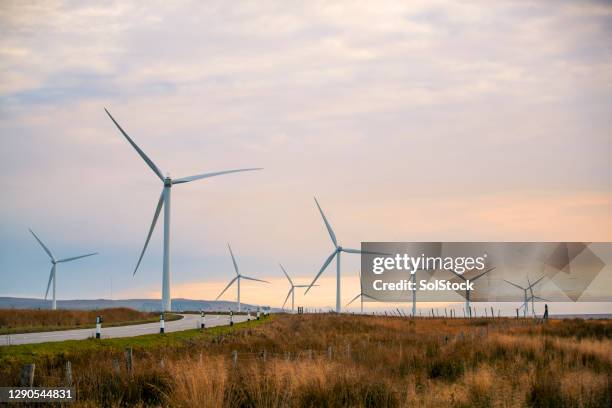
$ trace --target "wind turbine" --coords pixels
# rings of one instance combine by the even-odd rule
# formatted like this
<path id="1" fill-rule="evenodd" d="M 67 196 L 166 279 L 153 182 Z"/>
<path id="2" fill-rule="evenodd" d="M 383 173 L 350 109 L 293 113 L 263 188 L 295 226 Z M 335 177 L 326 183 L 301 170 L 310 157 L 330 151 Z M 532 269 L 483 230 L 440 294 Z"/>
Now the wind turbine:
<path id="1" fill-rule="evenodd" d="M 55 257 L 51 251 L 39 238 L 30 228 L 29 230 L 30 232 L 48 255 L 52 264 L 50 272 L 49 279 L 45 295 L 45 299 L 46 301 L 50 287 L 53 282 L 52 300 L 52 310 L 57 310 L 56 293 L 56 271 L 58 263 L 63 263 L 72 261 L 86 257 L 92 256 L 98 253 L 91 253 L 83 255 L 67 258 L 59 259 L 55 258 Z"/>
<path id="2" fill-rule="evenodd" d="M 283 272 L 287 278 L 291 286 L 291 287 L 284 302 L 282 306 L 282 310 L 283 309 L 289 298 L 290 295 L 291 297 L 291 309 L 292 313 L 294 312 L 295 288 L 302 288 L 309 287 L 309 285 L 295 285 L 283 266 L 279 262 L 279 265 Z"/>
<path id="3" fill-rule="evenodd" d="M 240 285 L 241 279 L 245 279 L 249 280 L 262 282 L 269 283 L 268 281 L 258 279 L 239 274 L 239 269 L 233 253 L 230 244 L 228 243 L 229 252 L 232 258 L 233 265 L 236 273 L 236 277 L 234 277 L 218 296 L 215 300 L 218 300 L 233 283 L 237 280 L 237 308 L 239 313 L 241 311 L 240 292 Z"/>
<path id="4" fill-rule="evenodd" d="M 494 270 L 495 268 L 496 267 L 492 267 L 488 268 L 483 272 L 473 278 L 467 278 L 462 274 L 457 273 L 454 269 L 449 269 L 450 273 L 451 272 L 462 280 L 467 282 L 468 280 L 472 282 L 475 281 L 486 274 Z M 465 296 L 466 300 L 466 315 L 471 318 L 470 298 L 470 294 L 471 292 L 469 288 L 469 286 L 466 290 Z"/>
<path id="5" fill-rule="evenodd" d="M 334 246 L 334 250 L 325 261 L 320 270 L 305 292 L 305 295 L 312 288 L 317 280 L 334 258 L 336 258 L 336 267 L 337 271 L 336 276 L 336 307 L 335 309 L 336 313 L 341 313 L 341 253 L 343 252 L 356 254 L 369 253 L 361 250 L 344 248 L 338 243 L 334 232 L 330 224 L 324 214 L 315 196 L 314 200 L 322 217 L 332 242 Z"/>
<path id="6" fill-rule="evenodd" d="M 532 283 L 530 282 L 529 277 L 527 277 L 528 283 L 528 287 L 525 288 L 519 285 L 504 279 L 504 281 L 523 291 L 524 293 L 524 300 L 523 304 L 520 308 L 524 308 L 524 317 L 527 317 L 529 301 L 533 302 L 532 303 L 532 310 L 534 305 L 534 299 L 546 301 L 548 300 L 535 296 L 534 296 L 532 288 L 546 276 L 544 275 Z M 528 290 L 531 294 L 531 297 L 528 297 Z"/>
<path id="7" fill-rule="evenodd" d="M 116 121 L 105 107 L 105 112 L 130 144 L 163 183 L 163 187 L 144 246 L 133 273 L 135 275 L 143 257 L 154 229 L 162 207 L 164 207 L 164 232 L 163 255 L 162 296 L 162 311 L 171 311 L 170 274 L 170 219 L 171 197 L 171 187 L 175 185 L 226 174 L 246 171 L 259 170 L 262 168 L 251 168 L 230 170 L 207 173 L 175 179 L 173 179 L 168 175 L 164 177 L 162 172 L 146 154 L 141 150 Z"/>
<path id="8" fill-rule="evenodd" d="M 365 297 L 369 298 L 373 300 L 379 300 L 369 295 L 363 293 L 363 285 L 361 279 L 361 270 L 359 270 L 360 289 L 360 293 L 345 305 L 345 307 L 347 307 L 360 297 L 360 313 L 363 314 L 363 297 Z"/>

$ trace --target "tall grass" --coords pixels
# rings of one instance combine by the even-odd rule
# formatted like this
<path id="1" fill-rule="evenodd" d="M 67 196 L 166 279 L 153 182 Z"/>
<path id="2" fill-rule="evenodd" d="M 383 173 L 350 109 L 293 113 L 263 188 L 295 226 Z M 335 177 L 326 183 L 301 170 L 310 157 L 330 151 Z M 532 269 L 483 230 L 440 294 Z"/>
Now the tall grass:
<path id="1" fill-rule="evenodd" d="M 76 406 L 273 407 L 406 407 L 410 406 L 455 407 L 609 407 L 611 403 L 612 341 L 608 334 L 600 335 L 602 325 L 609 329 L 611 322 L 569 321 L 552 321 L 546 325 L 537 325 L 527 321 L 510 319 L 480 320 L 414 320 L 386 317 L 338 315 L 281 315 L 266 324 L 217 336 L 202 335 L 172 347 L 135 350 L 135 369 L 129 374 L 123 365 L 118 372 L 113 366 L 113 359 L 123 360 L 123 356 L 115 351 L 103 351 L 73 359 L 74 378 L 79 400 Z M 37 385 L 61 385 L 63 376 L 63 360 L 59 358 L 37 363 Z M 17 366 L 2 373 L 11 378 L 19 374 Z M 231 359 L 234 349 L 237 353 L 236 363 Z"/>

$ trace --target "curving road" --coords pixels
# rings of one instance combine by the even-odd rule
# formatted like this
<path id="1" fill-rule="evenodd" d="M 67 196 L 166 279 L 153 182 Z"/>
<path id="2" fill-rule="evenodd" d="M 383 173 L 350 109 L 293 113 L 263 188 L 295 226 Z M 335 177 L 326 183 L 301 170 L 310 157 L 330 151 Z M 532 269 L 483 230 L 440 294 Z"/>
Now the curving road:
<path id="1" fill-rule="evenodd" d="M 45 332 L 29 333 L 5 335 L 0 335 L 0 346 L 39 343 L 64 341 L 67 340 L 80 340 L 95 337 L 95 328 L 89 328 L 87 329 L 81 329 Z M 102 328 L 101 335 L 102 338 L 110 338 L 131 337 L 149 334 L 159 333 L 159 322 L 135 325 Z M 172 332 L 181 331 L 199 328 L 200 324 L 200 314 L 185 314 L 178 320 L 165 322 L 165 332 Z M 225 325 L 229 324 L 229 315 L 208 315 L 206 318 L 206 327 L 211 327 Z M 247 320 L 247 316 L 243 315 L 234 316 L 234 322 L 239 323 Z"/>

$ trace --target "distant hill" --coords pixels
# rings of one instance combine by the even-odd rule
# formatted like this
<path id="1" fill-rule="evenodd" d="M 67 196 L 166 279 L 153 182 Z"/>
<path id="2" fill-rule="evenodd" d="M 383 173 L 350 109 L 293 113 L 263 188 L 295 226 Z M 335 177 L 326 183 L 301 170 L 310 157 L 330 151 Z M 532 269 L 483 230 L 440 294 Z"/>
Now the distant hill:
<path id="1" fill-rule="evenodd" d="M 58 309 L 93 310 L 107 308 L 125 307 L 143 311 L 159 311 L 161 307 L 161 301 L 158 299 L 123 299 L 119 300 L 105 299 L 77 299 L 73 300 L 57 300 Z M 236 311 L 236 302 L 230 301 L 219 301 L 197 300 L 178 298 L 172 300 L 172 305 L 173 311 L 196 311 L 200 310 L 209 311 L 228 311 L 232 310 Z M 51 300 L 33 298 L 0 297 L 0 309 L 49 309 L 51 304 Z M 242 303 L 242 311 L 250 310 L 255 311 L 259 306 Z M 272 311 L 277 311 L 277 309 L 272 309 Z"/>

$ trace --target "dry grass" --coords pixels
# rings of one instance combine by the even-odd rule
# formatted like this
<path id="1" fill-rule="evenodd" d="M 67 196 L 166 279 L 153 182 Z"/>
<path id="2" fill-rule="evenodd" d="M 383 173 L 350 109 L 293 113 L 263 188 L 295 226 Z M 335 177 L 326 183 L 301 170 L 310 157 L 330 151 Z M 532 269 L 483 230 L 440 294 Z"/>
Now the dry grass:
<path id="1" fill-rule="evenodd" d="M 108 351 L 73 359 L 74 373 L 80 406 L 271 407 L 521 407 L 609 407 L 612 401 L 611 375 L 612 371 L 612 323 L 605 321 L 553 321 L 545 325 L 515 319 L 433 320 L 414 320 L 386 317 L 337 315 L 281 315 L 266 324 L 213 337 L 203 335 L 177 346 L 154 350 L 143 349 L 136 352 L 134 372 L 128 373 L 123 366 L 117 373 L 111 360 L 123 357 L 116 352 Z M 56 359 L 37 363 L 38 385 L 58 385 L 62 383 L 63 359 Z M 236 366 L 232 360 L 232 350 L 238 352 Z M 568 327 L 578 334 L 572 337 Z M 331 345 L 331 359 L 327 353 Z M 266 361 L 261 357 L 265 349 Z"/>
<path id="2" fill-rule="evenodd" d="M 19 333 L 35 331 L 44 331 L 91 327 L 95 326 L 96 316 L 103 316 L 105 326 L 114 325 L 119 323 L 153 321 L 159 319 L 159 314 L 155 313 L 142 312 L 127 308 L 108 308 L 110 309 L 90 310 L 42 310 L 20 309 L 0 309 L 0 334 L 13 333 Z"/>

